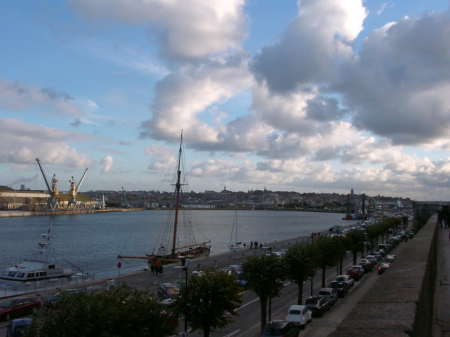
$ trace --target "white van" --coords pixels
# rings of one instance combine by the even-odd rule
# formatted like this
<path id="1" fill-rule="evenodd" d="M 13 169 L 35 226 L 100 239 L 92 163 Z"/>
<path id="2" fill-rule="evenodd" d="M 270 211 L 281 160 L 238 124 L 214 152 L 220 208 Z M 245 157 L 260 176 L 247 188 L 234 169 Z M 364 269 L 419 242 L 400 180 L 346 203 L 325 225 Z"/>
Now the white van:
<path id="1" fill-rule="evenodd" d="M 293 323 L 298 326 L 305 327 L 307 323 L 311 322 L 312 320 L 312 313 L 307 306 L 303 305 L 292 305 L 289 307 L 288 314 L 286 320 Z"/>

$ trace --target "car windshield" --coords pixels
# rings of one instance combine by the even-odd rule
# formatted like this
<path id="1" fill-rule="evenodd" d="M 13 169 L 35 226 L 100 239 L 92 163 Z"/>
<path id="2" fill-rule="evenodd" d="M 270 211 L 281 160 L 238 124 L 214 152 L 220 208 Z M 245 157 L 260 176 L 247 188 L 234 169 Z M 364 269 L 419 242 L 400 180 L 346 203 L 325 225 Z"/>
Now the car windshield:
<path id="1" fill-rule="evenodd" d="M 300 315 L 301 313 L 301 311 L 299 310 L 290 310 L 289 313 L 291 315 Z"/>
<path id="2" fill-rule="evenodd" d="M 319 295 L 325 296 L 329 296 L 331 294 L 327 291 L 321 291 L 320 290 Z"/>

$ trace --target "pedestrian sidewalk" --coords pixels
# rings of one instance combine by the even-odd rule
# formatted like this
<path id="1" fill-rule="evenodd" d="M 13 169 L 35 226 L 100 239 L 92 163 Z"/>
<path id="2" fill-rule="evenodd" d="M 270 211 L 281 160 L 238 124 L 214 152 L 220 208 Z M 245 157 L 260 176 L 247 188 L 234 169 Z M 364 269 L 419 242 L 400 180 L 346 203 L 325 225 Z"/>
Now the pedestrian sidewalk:
<path id="1" fill-rule="evenodd" d="M 434 337 L 450 337 L 450 228 L 440 228 L 438 234 L 437 259 L 437 270 L 434 300 L 433 336 Z"/>

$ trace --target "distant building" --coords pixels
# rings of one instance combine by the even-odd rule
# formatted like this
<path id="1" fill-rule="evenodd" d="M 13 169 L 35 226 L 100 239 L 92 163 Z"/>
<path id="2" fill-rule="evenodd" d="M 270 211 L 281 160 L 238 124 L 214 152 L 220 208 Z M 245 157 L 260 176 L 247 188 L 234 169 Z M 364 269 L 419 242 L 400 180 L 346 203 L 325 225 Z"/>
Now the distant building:
<path id="1" fill-rule="evenodd" d="M 15 190 L 10 188 L 6 186 L 0 186 L 0 209 L 4 209 L 8 210 L 13 209 L 26 209 L 31 210 L 46 207 L 49 196 L 48 192 L 37 190 Z"/>
<path id="2" fill-rule="evenodd" d="M 15 210 L 19 209 L 26 210 L 42 210 L 48 208 L 48 199 L 50 196 L 47 191 L 35 190 L 15 190 L 6 186 L 0 186 L 0 209 L 5 210 Z M 81 208 L 98 208 L 98 202 L 93 200 L 89 196 L 81 194 L 77 194 L 77 203 L 76 207 Z M 69 203 L 71 196 L 67 194 L 60 193 L 58 196 L 58 207 L 65 208 L 69 207 Z"/>

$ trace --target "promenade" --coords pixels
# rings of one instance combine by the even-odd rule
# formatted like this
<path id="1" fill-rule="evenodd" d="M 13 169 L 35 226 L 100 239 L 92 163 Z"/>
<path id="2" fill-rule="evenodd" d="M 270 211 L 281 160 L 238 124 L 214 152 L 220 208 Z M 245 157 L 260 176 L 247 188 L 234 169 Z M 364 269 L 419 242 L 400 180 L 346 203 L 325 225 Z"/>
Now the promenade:
<path id="1" fill-rule="evenodd" d="M 434 306 L 433 333 L 433 337 L 450 337 L 450 228 L 440 228 L 438 234 L 437 268 L 437 274 L 435 287 Z"/>

